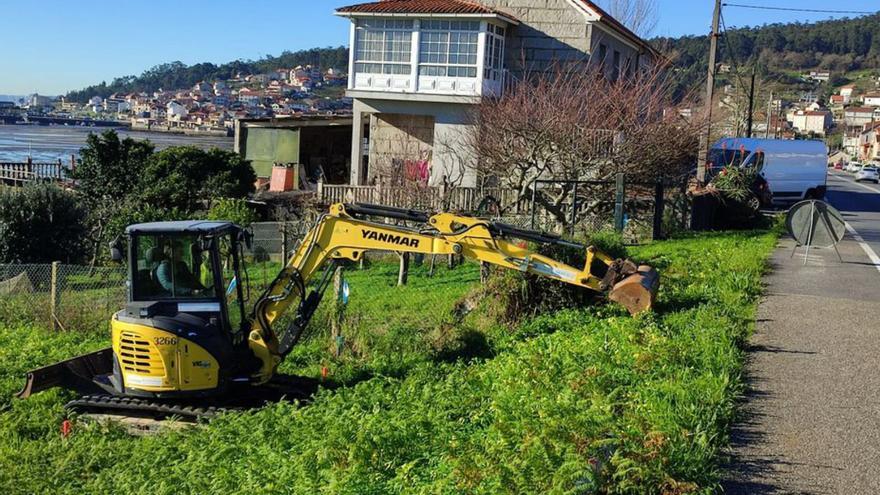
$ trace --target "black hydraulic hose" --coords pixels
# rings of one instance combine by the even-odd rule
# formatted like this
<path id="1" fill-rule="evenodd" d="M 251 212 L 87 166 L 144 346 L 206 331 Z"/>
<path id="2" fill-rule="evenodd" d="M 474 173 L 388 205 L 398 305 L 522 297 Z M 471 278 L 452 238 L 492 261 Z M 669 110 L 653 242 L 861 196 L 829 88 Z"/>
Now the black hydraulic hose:
<path id="1" fill-rule="evenodd" d="M 401 208 L 379 205 L 359 203 L 344 204 L 346 212 L 353 215 L 373 216 L 426 223 L 432 214 L 423 211 Z"/>
<path id="2" fill-rule="evenodd" d="M 511 225 L 495 222 L 488 223 L 490 231 L 494 234 L 546 244 L 558 245 L 578 249 L 586 249 L 585 245 L 565 240 L 555 234 L 530 230 L 522 229 Z"/>

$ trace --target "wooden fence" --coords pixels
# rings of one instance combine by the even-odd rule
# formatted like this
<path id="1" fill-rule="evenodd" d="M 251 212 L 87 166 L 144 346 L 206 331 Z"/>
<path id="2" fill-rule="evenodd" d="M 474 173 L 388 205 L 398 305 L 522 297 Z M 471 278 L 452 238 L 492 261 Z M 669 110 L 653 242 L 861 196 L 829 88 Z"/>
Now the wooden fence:
<path id="1" fill-rule="evenodd" d="M 518 202 L 518 191 L 508 188 L 490 188 L 427 186 L 417 188 L 376 185 L 334 185 L 319 183 L 317 189 L 317 199 L 320 204 L 349 203 L 353 202 L 379 204 L 398 207 L 434 210 L 447 210 L 471 212 L 478 210 L 486 198 L 490 198 L 504 207 L 513 206 L 513 210 L 520 213 L 530 212 L 530 202 L 526 199 Z"/>

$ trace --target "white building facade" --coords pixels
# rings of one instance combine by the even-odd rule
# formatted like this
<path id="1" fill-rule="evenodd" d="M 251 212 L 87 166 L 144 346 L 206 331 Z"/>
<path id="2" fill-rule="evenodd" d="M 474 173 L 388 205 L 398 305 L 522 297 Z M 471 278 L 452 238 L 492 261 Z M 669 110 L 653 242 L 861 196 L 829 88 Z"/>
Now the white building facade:
<path id="1" fill-rule="evenodd" d="M 449 182 L 466 186 L 476 185 L 475 157 L 467 155 L 467 141 L 475 110 L 483 98 L 501 96 L 511 76 L 522 72 L 524 63 L 529 70 L 548 68 L 558 62 L 589 61 L 593 53 L 601 56 L 608 77 L 617 78 L 638 67 L 652 64 L 658 52 L 588 0 L 543 0 L 539 6 L 528 0 L 484 0 L 479 3 L 459 0 L 389 0 L 343 7 L 336 14 L 351 19 L 348 94 L 353 100 L 354 123 L 350 184 L 363 184 L 403 176 L 433 185 Z"/>

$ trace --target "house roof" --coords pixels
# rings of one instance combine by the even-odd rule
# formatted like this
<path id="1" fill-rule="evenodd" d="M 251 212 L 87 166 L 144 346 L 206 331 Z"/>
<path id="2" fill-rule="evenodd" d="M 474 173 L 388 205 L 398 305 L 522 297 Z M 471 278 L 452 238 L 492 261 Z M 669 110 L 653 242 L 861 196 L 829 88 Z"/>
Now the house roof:
<path id="1" fill-rule="evenodd" d="M 846 112 L 857 113 L 869 113 L 873 114 L 876 108 L 872 107 L 850 107 L 845 110 Z"/>
<path id="2" fill-rule="evenodd" d="M 466 0 L 382 0 L 377 2 L 365 3 L 341 7 L 335 11 L 339 14 L 396 14 L 400 15 L 417 14 L 477 15 L 482 16 L 498 16 L 510 21 L 517 23 L 514 17 L 502 11 L 474 2 Z"/>
<path id="3" fill-rule="evenodd" d="M 512 23 L 519 24 L 518 20 L 509 14 L 500 10 L 486 6 L 472 0 L 380 0 L 374 2 L 345 6 L 336 10 L 337 14 L 345 16 L 361 14 L 366 15 L 379 15 L 383 14 L 396 15 L 434 14 L 461 15 L 498 16 Z M 604 10 L 591 0 L 574 0 L 597 15 L 600 23 L 604 23 L 638 46 L 656 56 L 660 56 L 660 52 Z"/>

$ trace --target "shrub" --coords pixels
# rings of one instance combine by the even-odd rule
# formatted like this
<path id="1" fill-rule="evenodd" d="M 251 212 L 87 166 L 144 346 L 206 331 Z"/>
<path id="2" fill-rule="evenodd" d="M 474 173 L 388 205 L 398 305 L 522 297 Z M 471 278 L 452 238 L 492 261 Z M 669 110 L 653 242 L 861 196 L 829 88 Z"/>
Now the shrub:
<path id="1" fill-rule="evenodd" d="M 246 201 L 242 199 L 230 198 L 222 198 L 215 202 L 207 214 L 207 219 L 214 220 L 224 220 L 231 221 L 245 228 L 256 221 L 256 215 L 252 209 L 248 206 Z"/>
<path id="2" fill-rule="evenodd" d="M 524 274 L 509 270 L 490 270 L 490 275 L 483 289 L 483 296 L 491 298 L 497 301 L 493 306 L 495 312 L 494 316 L 504 322 L 516 322 L 526 317 L 541 313 L 557 311 L 561 309 L 582 307 L 592 302 L 598 294 L 586 289 L 532 274 Z M 620 233 L 606 230 L 597 232 L 590 236 L 589 243 L 613 258 L 626 258 L 627 252 Z M 583 268 L 585 261 L 585 252 L 579 249 L 562 246 L 543 246 L 536 248 L 539 253 L 574 267 Z M 602 276 L 604 265 L 596 261 L 594 264 L 597 276 Z"/>
<path id="3" fill-rule="evenodd" d="M 62 261 L 68 263 L 82 262 L 86 255 L 85 239 L 87 232 L 85 211 L 79 204 L 73 194 L 52 185 L 38 184 L 28 186 L 20 190 L 8 189 L 0 191 L 0 262 L 9 263 L 48 263 L 54 261 Z"/>

